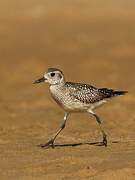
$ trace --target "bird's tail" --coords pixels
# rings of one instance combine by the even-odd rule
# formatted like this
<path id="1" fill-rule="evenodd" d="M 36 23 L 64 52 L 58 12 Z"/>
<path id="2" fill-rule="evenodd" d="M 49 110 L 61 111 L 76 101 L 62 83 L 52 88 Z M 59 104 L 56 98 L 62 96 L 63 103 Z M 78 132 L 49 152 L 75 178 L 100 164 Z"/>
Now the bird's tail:
<path id="1" fill-rule="evenodd" d="M 128 91 L 114 91 L 114 96 L 122 96 L 128 93 Z"/>
<path id="2" fill-rule="evenodd" d="M 104 88 L 101 89 L 100 90 L 99 88 L 100 94 L 101 92 L 104 97 L 105 98 L 109 98 L 119 96 L 125 95 L 125 94 L 129 92 L 127 91 L 122 91 L 110 89 Z"/>

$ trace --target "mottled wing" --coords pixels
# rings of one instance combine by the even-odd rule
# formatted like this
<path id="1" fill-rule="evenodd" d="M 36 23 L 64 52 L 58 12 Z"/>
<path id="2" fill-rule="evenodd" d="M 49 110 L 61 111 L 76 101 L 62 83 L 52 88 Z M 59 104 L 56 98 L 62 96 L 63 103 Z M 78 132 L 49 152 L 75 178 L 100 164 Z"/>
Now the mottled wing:
<path id="1" fill-rule="evenodd" d="M 74 83 L 67 83 L 67 86 L 70 87 L 71 91 L 70 92 L 70 96 L 71 96 L 80 101 L 81 102 L 88 104 L 90 103 L 94 103 L 104 99 L 106 95 L 105 95 L 104 91 L 100 91 L 100 90 L 92 86 L 86 84 Z"/>

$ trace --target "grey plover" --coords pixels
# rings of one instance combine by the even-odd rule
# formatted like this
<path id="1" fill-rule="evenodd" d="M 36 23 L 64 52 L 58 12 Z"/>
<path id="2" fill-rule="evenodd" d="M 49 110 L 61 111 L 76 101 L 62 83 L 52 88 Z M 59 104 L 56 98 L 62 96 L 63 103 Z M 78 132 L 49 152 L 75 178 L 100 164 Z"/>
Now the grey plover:
<path id="1" fill-rule="evenodd" d="M 111 89 L 103 88 L 97 88 L 93 86 L 86 84 L 70 82 L 66 82 L 65 79 L 63 72 L 59 69 L 55 68 L 49 68 L 47 73 L 45 73 L 43 77 L 35 81 L 34 84 L 38 83 L 45 82 L 49 83 L 50 87 L 50 92 L 52 97 L 65 112 L 64 118 L 62 123 L 60 127 L 56 133 L 50 138 L 46 144 L 42 144 L 41 147 L 55 147 L 54 142 L 56 138 L 65 127 L 67 119 L 70 113 L 77 112 L 87 112 L 93 115 L 98 123 L 102 133 L 103 139 L 101 143 L 105 146 L 107 146 L 107 136 L 102 125 L 102 123 L 99 116 L 94 112 L 94 110 L 102 105 L 112 98 L 114 97 L 123 95 L 127 93 L 127 91 L 119 91 Z"/>

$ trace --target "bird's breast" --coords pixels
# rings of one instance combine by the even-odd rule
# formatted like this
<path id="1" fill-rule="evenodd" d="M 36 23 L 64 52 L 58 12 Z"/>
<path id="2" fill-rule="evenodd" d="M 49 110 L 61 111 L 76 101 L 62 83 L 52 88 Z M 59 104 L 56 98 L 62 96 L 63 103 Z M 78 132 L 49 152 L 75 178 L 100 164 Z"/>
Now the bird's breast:
<path id="1" fill-rule="evenodd" d="M 67 93 L 63 87 L 55 86 L 50 86 L 50 92 L 52 97 L 57 103 L 58 104 L 61 106 L 64 106 L 62 107 L 66 106 L 66 103 L 69 102 L 70 97 L 69 96 L 68 91 Z"/>

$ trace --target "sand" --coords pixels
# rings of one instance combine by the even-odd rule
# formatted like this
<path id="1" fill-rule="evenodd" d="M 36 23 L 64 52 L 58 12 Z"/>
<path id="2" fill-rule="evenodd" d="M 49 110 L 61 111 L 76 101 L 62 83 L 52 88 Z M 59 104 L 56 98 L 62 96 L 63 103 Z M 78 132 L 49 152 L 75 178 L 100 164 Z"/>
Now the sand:
<path id="1" fill-rule="evenodd" d="M 135 4 L 132 0 L 126 1 L 122 0 L 105 2 L 100 0 L 92 1 L 85 0 L 81 1 L 69 0 L 68 1 L 26 0 L 20 2 L 16 0 L 3 0 L 0 4 L 0 51 L 0 79 L 1 83 L 0 92 L 0 179 L 3 180 L 59 180 L 67 180 L 71 179 L 76 180 L 134 180 L 135 178 L 135 87 L 134 79 L 135 75 L 135 16 Z M 43 75 L 48 67 L 56 67 L 63 70 L 68 81 L 81 82 L 89 83 L 98 87 L 107 87 L 129 91 L 128 95 L 116 98 L 101 108 L 96 111 L 103 120 L 106 131 L 108 135 L 108 147 L 98 146 L 101 139 L 101 134 L 97 124 L 93 117 L 87 114 L 75 114 L 71 115 L 64 132 L 60 134 L 56 141 L 57 146 L 53 149 L 42 149 L 38 145 L 47 141 L 49 136 L 60 126 L 64 113 L 50 97 L 47 84 L 33 85 L 32 82 Z"/>

